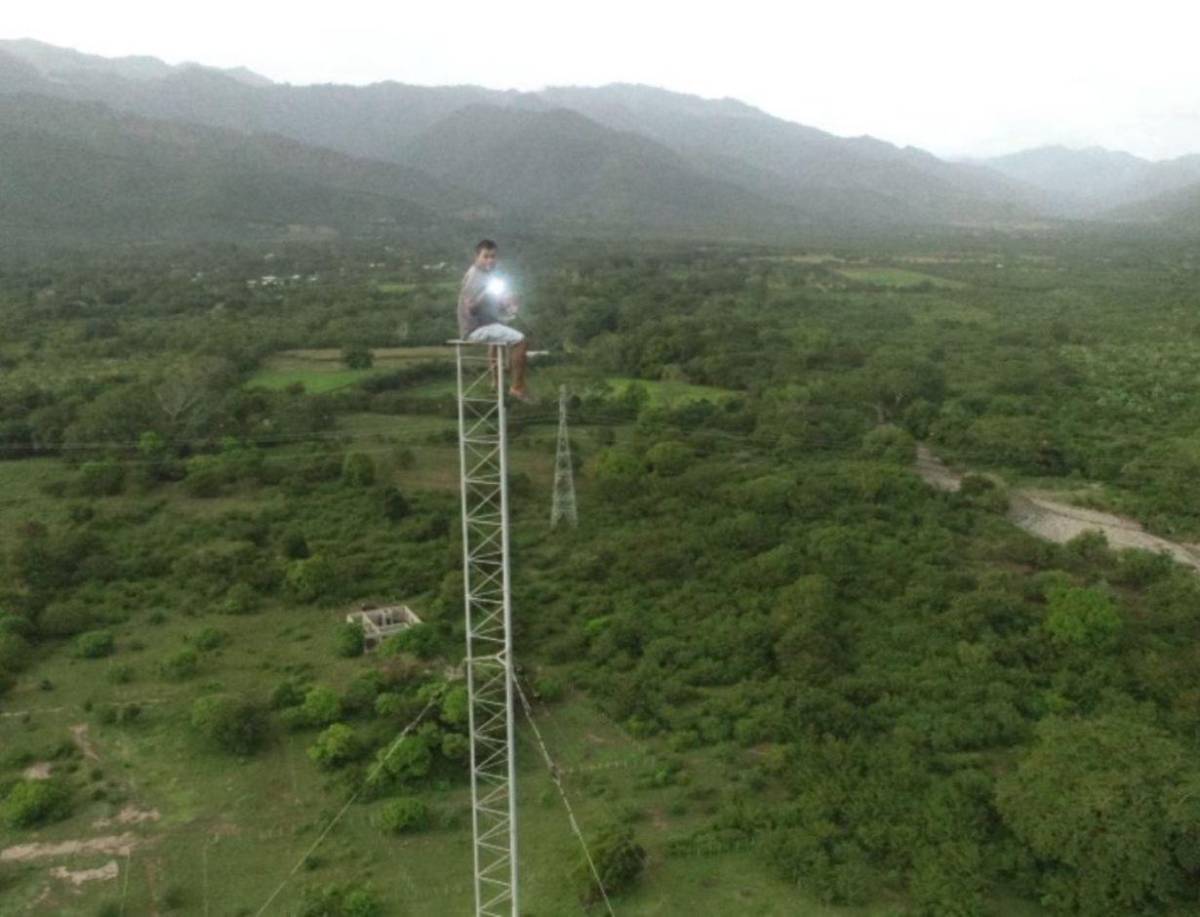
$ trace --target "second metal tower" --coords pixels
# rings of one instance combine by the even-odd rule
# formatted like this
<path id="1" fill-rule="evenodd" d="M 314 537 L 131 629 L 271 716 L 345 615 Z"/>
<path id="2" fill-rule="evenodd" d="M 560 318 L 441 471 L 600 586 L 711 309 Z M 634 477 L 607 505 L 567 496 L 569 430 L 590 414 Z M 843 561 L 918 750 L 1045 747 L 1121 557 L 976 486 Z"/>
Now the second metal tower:
<path id="1" fill-rule="evenodd" d="M 573 468 L 567 419 L 567 408 L 568 396 L 566 384 L 560 387 L 559 408 L 559 419 L 553 499 L 551 517 L 551 526 L 556 528 L 560 521 L 564 520 L 575 527 L 578 523 L 573 474 Z"/>
<path id="2" fill-rule="evenodd" d="M 463 569 L 466 635 L 466 676 L 469 695 L 470 760 L 474 849 L 474 886 L 477 917 L 518 917 L 518 874 L 512 634 L 509 577 L 509 521 L 506 414 L 504 401 L 506 348 L 456 342 L 462 513 Z"/>

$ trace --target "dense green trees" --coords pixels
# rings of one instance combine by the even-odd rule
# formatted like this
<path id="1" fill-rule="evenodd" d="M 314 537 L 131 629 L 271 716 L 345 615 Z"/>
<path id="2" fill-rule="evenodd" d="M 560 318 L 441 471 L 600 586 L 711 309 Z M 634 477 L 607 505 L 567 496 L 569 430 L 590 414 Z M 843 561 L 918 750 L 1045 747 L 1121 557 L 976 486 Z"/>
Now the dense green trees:
<path id="1" fill-rule="evenodd" d="M 981 254 L 993 241 L 920 269 L 957 282 L 896 292 L 845 277 L 846 261 L 710 249 L 543 259 L 530 269 L 532 332 L 555 350 L 542 378 L 571 383 L 583 526 L 565 535 L 545 526 L 553 412 L 513 406 L 515 586 L 522 675 L 545 701 L 563 696 L 581 718 L 596 704 L 654 760 L 570 786 L 633 818 L 661 808 L 671 827 L 638 835 L 656 858 L 746 849 L 810 899 L 849 904 L 893 901 L 919 915 L 985 915 L 1009 895 L 1062 914 L 1170 913 L 1194 901 L 1197 864 L 1192 761 L 1200 723 L 1200 580 L 1160 555 L 1116 551 L 1092 536 L 1061 547 L 1036 540 L 1004 521 L 1010 495 L 1028 475 L 1190 541 L 1200 533 L 1195 484 L 1200 359 L 1184 298 L 1159 290 L 1160 273 L 1132 275 L 1058 242 L 998 273 Z M 466 713 L 462 683 L 442 681 L 462 655 L 455 485 L 448 364 L 375 365 L 361 382 L 321 394 L 320 379 L 271 379 L 279 350 L 357 345 L 406 321 L 413 344 L 436 344 L 453 334 L 449 294 L 411 265 L 393 267 L 412 291 L 382 296 L 356 253 L 335 247 L 281 252 L 299 274 L 307 258 L 338 278 L 320 292 L 247 288 L 262 257 L 226 251 L 203 279 L 133 261 L 118 284 L 100 264 L 1 274 L 0 455 L 31 482 L 38 511 L 10 522 L 0 581 L 0 682 L 35 691 L 39 660 L 112 636 L 139 679 L 163 679 L 191 705 L 196 735 L 219 750 L 249 755 L 278 724 L 297 732 L 336 791 L 367 789 L 383 831 L 418 830 L 435 795 L 465 779 Z M 270 715 L 223 686 L 256 621 L 303 662 L 269 668 Z M 361 657 L 361 630 L 335 625 L 334 610 L 399 594 L 428 622 Z M 625 828 L 598 839 L 611 890 L 635 889 L 648 855 Z M 920 441 L 975 473 L 952 495 L 929 490 L 909 469 Z M 304 905 L 314 914 L 380 906 L 363 888 L 318 883 Z M 136 663 L 137 626 L 187 617 L 186 638 Z M 423 725 L 392 742 L 432 698 Z M 219 649 L 212 633 L 240 635 Z"/>
<path id="2" fill-rule="evenodd" d="M 1200 850 L 1200 771 L 1182 745 L 1157 728 L 1119 714 L 1085 719 L 1047 718 L 1038 726 L 1036 744 L 1020 765 L 997 784 L 997 809 L 1005 821 L 1045 867 L 1041 878 L 1043 899 L 1056 910 L 1086 915 L 1112 915 L 1151 912 L 1169 905 L 1192 888 Z"/>

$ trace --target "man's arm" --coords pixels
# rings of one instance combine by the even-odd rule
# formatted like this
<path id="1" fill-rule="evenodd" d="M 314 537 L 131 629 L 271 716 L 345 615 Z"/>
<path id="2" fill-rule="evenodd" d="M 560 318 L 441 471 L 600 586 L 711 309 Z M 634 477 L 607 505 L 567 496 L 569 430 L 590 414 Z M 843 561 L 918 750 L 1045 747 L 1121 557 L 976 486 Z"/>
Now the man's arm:
<path id="1" fill-rule="evenodd" d="M 486 278 L 476 272 L 472 272 L 465 278 L 460 297 L 460 303 L 467 313 L 473 316 L 477 315 L 488 295 Z"/>

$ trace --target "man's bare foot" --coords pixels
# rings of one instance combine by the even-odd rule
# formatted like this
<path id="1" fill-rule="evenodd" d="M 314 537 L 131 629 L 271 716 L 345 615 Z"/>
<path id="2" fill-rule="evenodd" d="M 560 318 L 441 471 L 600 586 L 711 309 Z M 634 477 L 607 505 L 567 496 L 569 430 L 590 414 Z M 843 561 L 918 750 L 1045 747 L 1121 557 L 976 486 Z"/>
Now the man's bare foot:
<path id="1" fill-rule="evenodd" d="M 510 388 L 509 395 L 513 398 L 524 403 L 529 404 L 537 403 L 535 399 L 527 389 L 520 389 Z"/>

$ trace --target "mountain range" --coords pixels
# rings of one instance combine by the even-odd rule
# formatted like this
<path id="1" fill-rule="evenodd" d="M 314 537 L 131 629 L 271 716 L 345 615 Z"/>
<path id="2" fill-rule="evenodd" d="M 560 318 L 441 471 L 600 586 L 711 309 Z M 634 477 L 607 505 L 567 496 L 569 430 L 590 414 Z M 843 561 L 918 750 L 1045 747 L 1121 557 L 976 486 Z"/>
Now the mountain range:
<path id="1" fill-rule="evenodd" d="M 254 237 L 306 232 L 422 231 L 432 226 L 564 230 L 581 234 L 644 234 L 769 239 L 822 227 L 876 229 L 938 225 L 1001 226 L 1067 218 L 1105 218 L 1199 225 L 1200 155 L 1158 164 L 1110 151 L 1048 148 L 980 161 L 954 162 L 869 137 L 845 138 L 777 118 L 734 99 L 709 100 L 645 86 L 562 87 L 524 93 L 466 86 L 424 87 L 387 82 L 364 86 L 278 84 L 245 68 L 225 70 L 194 64 L 170 65 L 151 57 L 106 58 L 28 40 L 0 41 L 0 231 L 28 238 Z"/>
<path id="2" fill-rule="evenodd" d="M 1059 146 L 1047 146 L 980 161 L 979 164 L 1002 173 L 1015 181 L 1038 188 L 1049 195 L 1058 213 L 1072 216 L 1089 217 L 1137 212 L 1133 205 L 1148 204 L 1142 210 L 1153 213 L 1156 199 L 1163 198 L 1162 204 L 1169 210 L 1169 198 L 1175 193 L 1200 184 L 1200 155 L 1194 154 L 1159 162 L 1150 161 L 1125 152 L 1112 151 L 1097 147 L 1074 150 Z"/>

